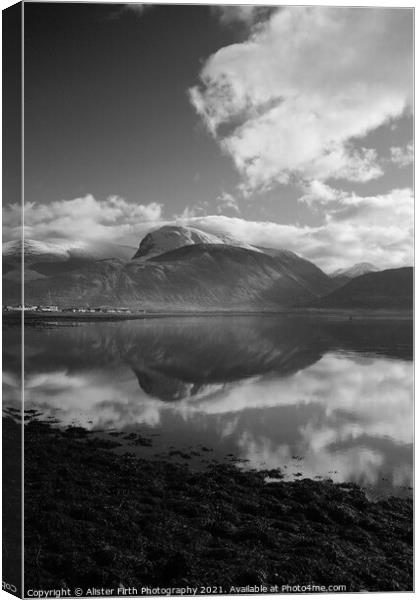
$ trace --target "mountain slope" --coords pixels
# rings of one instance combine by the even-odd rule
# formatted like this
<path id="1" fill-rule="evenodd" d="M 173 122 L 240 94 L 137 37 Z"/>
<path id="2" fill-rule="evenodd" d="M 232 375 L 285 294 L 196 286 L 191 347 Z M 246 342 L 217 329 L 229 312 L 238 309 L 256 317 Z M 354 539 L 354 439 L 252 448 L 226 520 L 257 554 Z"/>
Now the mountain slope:
<path id="1" fill-rule="evenodd" d="M 47 298 L 59 305 L 115 305 L 166 311 L 177 310 L 275 310 L 282 307 L 305 303 L 320 297 L 332 290 L 331 281 L 321 270 L 291 252 L 277 250 L 273 257 L 261 252 L 224 244 L 192 244 L 147 259 L 133 260 L 126 264 L 117 260 L 88 261 L 81 268 L 52 273 L 47 277 L 26 282 L 26 298 L 29 303 L 44 303 Z"/>
<path id="2" fill-rule="evenodd" d="M 312 263 L 287 250 L 254 247 L 236 242 L 229 244 L 220 237 L 183 227 L 165 227 L 146 235 L 131 262 L 118 258 L 101 258 L 83 249 L 25 240 L 25 297 L 27 303 L 36 304 L 53 303 L 63 307 L 70 305 L 87 306 L 115 305 L 139 309 L 162 311 L 255 311 L 274 310 L 294 306 L 390 308 L 411 308 L 413 295 L 412 268 L 392 269 L 386 271 L 366 273 L 355 277 L 337 290 L 337 283 Z M 3 267 L 4 283 L 3 294 L 5 303 L 15 304 L 20 301 L 21 244 L 10 242 L 4 246 Z M 347 271 L 351 276 L 359 271 L 374 268 L 372 265 L 360 264 Z M 99 253 L 113 250 L 115 244 L 104 244 Z M 118 245 L 117 252 L 123 247 L 125 253 L 131 248 Z"/>
<path id="3" fill-rule="evenodd" d="M 13 287 L 13 283 L 21 283 L 22 249 L 24 254 L 25 282 L 43 279 L 53 276 L 63 275 L 69 272 L 82 270 L 90 266 L 91 268 L 96 261 L 111 257 L 127 261 L 133 253 L 134 249 L 129 246 L 111 243 L 102 243 L 93 249 L 83 245 L 82 243 L 74 244 L 64 241 L 60 244 L 56 243 L 42 242 L 26 238 L 23 243 L 19 240 L 3 243 L 3 278 L 8 285 Z M 8 290 L 10 296 L 11 290 Z"/>
<path id="4" fill-rule="evenodd" d="M 20 240 L 3 243 L 3 278 L 7 283 L 6 287 L 21 281 L 22 251 L 24 256 L 25 279 L 25 283 L 31 281 L 44 278 L 55 273 L 63 273 L 73 270 L 83 268 L 87 262 L 96 260 L 93 256 L 80 247 L 75 247 L 64 243 L 63 245 L 55 244 L 28 239 L 24 239 L 23 245 Z M 7 290 L 6 295 L 11 291 Z"/>
<path id="5" fill-rule="evenodd" d="M 306 274 L 307 263 L 292 253 L 280 253 L 275 257 L 268 256 L 264 253 L 224 244 L 195 244 L 177 249 L 151 258 L 144 264 L 133 261 L 125 267 L 125 272 L 130 274 L 130 280 L 141 282 L 136 288 L 136 293 L 144 300 L 160 303 L 163 299 L 175 308 L 180 309 L 184 306 L 193 309 L 239 309 L 248 310 L 289 306 L 324 294 L 332 289 L 328 277 L 315 267 L 316 276 L 311 272 L 312 278 Z"/>
<path id="6" fill-rule="evenodd" d="M 324 307 L 349 308 L 360 308 L 407 309 L 413 307 L 413 267 L 405 267 L 404 268 L 392 269 L 377 272 L 369 273 L 356 277 L 338 289 L 316 302 L 316 306 Z"/>

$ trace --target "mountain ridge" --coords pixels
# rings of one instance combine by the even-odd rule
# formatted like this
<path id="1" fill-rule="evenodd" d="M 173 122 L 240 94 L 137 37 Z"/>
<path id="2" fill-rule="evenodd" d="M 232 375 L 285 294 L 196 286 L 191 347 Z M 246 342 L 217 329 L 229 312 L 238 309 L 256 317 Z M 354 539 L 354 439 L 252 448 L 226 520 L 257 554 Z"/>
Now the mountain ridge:
<path id="1" fill-rule="evenodd" d="M 381 270 L 370 262 L 360 262 L 356 263 L 350 267 L 344 268 L 340 268 L 333 271 L 329 276 L 334 277 L 345 275 L 351 278 L 371 272 L 375 272 Z"/>
<path id="2" fill-rule="evenodd" d="M 360 262 L 346 268 L 341 268 L 337 269 L 328 275 L 332 278 L 336 285 L 336 287 L 340 287 L 352 279 L 361 275 L 372 272 L 376 272 L 380 270 L 380 269 L 371 263 L 367 262 Z"/>
<path id="3" fill-rule="evenodd" d="M 341 287 L 322 298 L 314 304 L 319 307 L 330 308 L 373 308 L 406 309 L 413 308 L 413 277 L 414 271 L 413 267 L 402 267 L 363 274 L 352 279 Z"/>
<path id="4" fill-rule="evenodd" d="M 249 310 L 253 311 L 272 310 L 305 302 L 319 297 L 332 290 L 331 282 L 327 275 L 311 263 L 289 251 L 276 251 L 273 256 L 258 250 L 224 244 L 196 244 L 176 248 L 164 253 L 125 263 L 115 259 L 97 261 L 89 260 L 79 263 L 73 261 L 50 263 L 38 262 L 31 265 L 32 277 L 26 279 L 25 296 L 28 303 L 38 304 L 49 303 L 80 306 L 111 305 L 125 306 L 135 309 L 160 310 L 210 310 Z M 16 290 L 9 286 L 6 295 L 16 295 Z"/>
<path id="5" fill-rule="evenodd" d="M 104 249 L 112 250 L 116 244 L 105 245 L 96 256 L 79 246 L 67 247 L 25 239 L 25 302 L 32 304 L 56 304 L 60 306 L 126 306 L 134 310 L 181 311 L 273 311 L 288 307 L 320 306 L 350 306 L 354 300 L 352 294 L 356 293 L 359 305 L 369 305 L 369 299 L 363 299 L 363 294 L 374 295 L 375 290 L 357 292 L 358 280 L 369 273 L 353 277 L 338 288 L 337 280 L 345 271 L 355 273 L 376 267 L 367 263 L 360 263 L 348 269 L 334 271 L 339 274 L 336 278 L 330 277 L 310 261 L 289 250 L 257 247 L 223 236 L 218 236 L 182 226 L 165 226 L 147 234 L 141 241 L 137 250 L 128 246 L 116 245 L 126 251 L 123 258 L 108 256 Z M 22 243 L 17 241 L 6 243 L 3 257 L 4 299 L 5 303 L 19 303 L 20 293 Z M 380 301 L 386 306 L 393 305 L 384 290 Z M 346 283 L 356 281 L 356 287 L 347 288 Z M 127 249 L 133 250 L 127 260 Z M 387 285 L 392 287 L 392 275 Z M 334 296 L 334 290 L 341 293 Z"/>

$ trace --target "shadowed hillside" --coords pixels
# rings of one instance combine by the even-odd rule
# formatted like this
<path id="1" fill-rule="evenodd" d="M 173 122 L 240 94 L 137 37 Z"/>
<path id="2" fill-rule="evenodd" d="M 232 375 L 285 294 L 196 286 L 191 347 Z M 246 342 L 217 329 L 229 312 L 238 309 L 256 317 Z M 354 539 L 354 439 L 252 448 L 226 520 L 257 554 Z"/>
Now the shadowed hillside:
<path id="1" fill-rule="evenodd" d="M 408 267 L 377 272 L 367 273 L 353 279 L 343 286 L 320 300 L 316 305 L 321 307 L 354 308 L 370 308 L 409 309 L 413 307 L 413 267 Z"/>

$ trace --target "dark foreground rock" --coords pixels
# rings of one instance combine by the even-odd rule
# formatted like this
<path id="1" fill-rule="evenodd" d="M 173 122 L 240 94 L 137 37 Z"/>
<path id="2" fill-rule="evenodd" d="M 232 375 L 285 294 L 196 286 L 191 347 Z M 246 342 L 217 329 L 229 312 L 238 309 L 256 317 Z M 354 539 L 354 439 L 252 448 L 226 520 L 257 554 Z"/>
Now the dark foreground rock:
<path id="1" fill-rule="evenodd" d="M 3 420 L 2 433 L 2 471 L 3 475 L 2 480 L 2 574 L 3 582 L 10 586 L 2 588 L 13 591 L 21 596 L 21 585 L 20 587 L 22 564 L 22 546 L 21 539 L 22 521 L 21 517 L 22 513 L 22 463 L 21 459 L 22 437 L 22 430 L 11 418 L 7 418 Z M 21 411 L 16 411 L 17 415 Z"/>
<path id="2" fill-rule="evenodd" d="M 228 593 L 231 586 L 263 585 L 347 585 L 347 591 L 412 590 L 412 500 L 392 498 L 371 503 L 360 488 L 352 484 L 338 485 L 327 481 L 265 482 L 265 472 L 243 472 L 234 466 L 215 465 L 200 473 L 178 464 L 140 460 L 131 455 L 119 456 L 104 448 L 101 440 L 74 430 L 66 433 L 34 420 L 25 426 L 25 582 L 27 588 L 41 588 L 109 586 L 222 586 Z"/>

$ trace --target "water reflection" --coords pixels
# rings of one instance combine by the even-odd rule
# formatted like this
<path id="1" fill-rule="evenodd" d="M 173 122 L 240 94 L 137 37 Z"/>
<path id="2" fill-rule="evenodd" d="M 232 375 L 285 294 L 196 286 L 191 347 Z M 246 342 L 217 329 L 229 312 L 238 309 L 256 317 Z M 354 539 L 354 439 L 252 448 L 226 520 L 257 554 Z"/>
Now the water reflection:
<path id="1" fill-rule="evenodd" d="M 212 448 L 211 459 L 222 460 L 231 453 L 246 461 L 249 467 L 280 468 L 291 477 L 330 477 L 336 480 L 358 482 L 377 492 L 402 493 L 402 488 L 412 485 L 412 323 L 408 321 L 331 321 L 312 318 L 224 318 L 190 318 L 114 323 L 86 323 L 63 327 L 27 328 L 25 335 L 26 408 L 39 408 L 46 417 L 54 417 L 64 424 L 78 423 L 90 429 L 135 431 L 158 434 L 152 447 L 135 450 L 147 455 L 163 454 L 171 447 L 181 449 L 203 447 Z M 4 363 L 8 403 L 13 405 L 18 376 L 12 352 Z M 12 349 L 15 332 L 11 327 L 6 334 Z M 196 462 L 211 460 L 199 457 Z"/>

